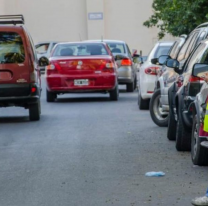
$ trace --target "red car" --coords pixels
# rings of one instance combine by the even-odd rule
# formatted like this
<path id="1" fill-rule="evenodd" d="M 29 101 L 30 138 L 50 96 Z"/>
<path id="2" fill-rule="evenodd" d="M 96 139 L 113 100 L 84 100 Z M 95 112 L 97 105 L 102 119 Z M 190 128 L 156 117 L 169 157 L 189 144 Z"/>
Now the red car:
<path id="1" fill-rule="evenodd" d="M 71 93 L 93 92 L 110 93 L 110 99 L 116 101 L 118 100 L 119 93 L 117 77 L 117 65 L 111 52 L 107 45 L 104 43 L 89 43 L 78 42 L 74 43 L 60 43 L 55 46 L 52 52 L 46 67 L 47 98 L 47 102 L 52 102 L 56 99 L 58 94 Z"/>

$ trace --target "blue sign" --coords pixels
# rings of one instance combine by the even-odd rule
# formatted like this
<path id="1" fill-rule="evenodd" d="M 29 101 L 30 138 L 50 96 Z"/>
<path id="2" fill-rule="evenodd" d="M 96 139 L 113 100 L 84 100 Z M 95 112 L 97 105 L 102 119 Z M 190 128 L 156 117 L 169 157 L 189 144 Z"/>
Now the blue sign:
<path id="1" fill-rule="evenodd" d="M 99 12 L 101 13 L 96 12 L 98 13 L 88 13 L 88 19 L 91 20 L 103 20 L 103 13 Z"/>

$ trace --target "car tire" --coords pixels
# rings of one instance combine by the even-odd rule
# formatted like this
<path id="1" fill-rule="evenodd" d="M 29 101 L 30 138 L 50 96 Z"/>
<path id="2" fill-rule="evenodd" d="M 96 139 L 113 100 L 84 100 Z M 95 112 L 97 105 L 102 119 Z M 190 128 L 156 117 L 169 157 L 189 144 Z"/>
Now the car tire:
<path id="1" fill-rule="evenodd" d="M 50 92 L 47 90 L 46 91 L 46 98 L 47 102 L 54 102 L 57 97 L 58 96 L 54 93 Z"/>
<path id="2" fill-rule="evenodd" d="M 113 101 L 118 101 L 119 95 L 119 89 L 117 84 L 116 87 L 111 91 L 110 91 L 109 95 L 110 93 L 110 100 Z"/>
<path id="3" fill-rule="evenodd" d="M 126 87 L 127 87 L 127 92 L 134 92 L 135 87 L 134 84 L 135 80 L 133 81 L 134 82 L 128 83 Z"/>
<path id="4" fill-rule="evenodd" d="M 172 106 L 170 106 L 169 110 L 168 121 L 167 136 L 167 138 L 171 141 L 177 140 L 176 139 L 176 134 L 177 126 L 177 122 L 175 120 L 174 114 Z"/>
<path id="5" fill-rule="evenodd" d="M 177 125 L 176 136 L 176 147 L 177 151 L 190 151 L 191 149 L 191 131 L 188 130 L 185 126 L 182 120 L 182 116 L 181 112 L 182 112 L 180 108 L 180 106 L 179 104 L 178 115 Z"/>
<path id="6" fill-rule="evenodd" d="M 141 94 L 139 89 L 138 96 L 138 101 L 139 109 L 141 110 L 145 110 L 149 109 L 149 101 L 151 100 L 148 99 L 144 100 L 143 98 L 142 100 Z"/>
<path id="7" fill-rule="evenodd" d="M 135 76 L 134 85 L 134 91 L 137 87 L 137 76 Z"/>
<path id="8" fill-rule="evenodd" d="M 150 114 L 152 119 L 155 124 L 161 127 L 167 127 L 168 123 L 168 115 L 164 115 L 164 117 L 163 119 L 162 111 L 160 111 L 160 100 L 161 94 L 160 89 L 157 89 L 154 93 L 150 101 L 150 107 L 149 105 L 150 110 Z"/>
<path id="9" fill-rule="evenodd" d="M 191 155 L 192 161 L 194 165 L 204 166 L 208 166 L 208 149 L 201 146 L 201 142 L 205 140 L 207 139 L 205 139 L 199 138 L 199 129 L 200 123 L 198 117 L 197 119 L 197 115 L 196 114 L 193 120 L 192 134 L 191 139 Z"/>
<path id="10" fill-rule="evenodd" d="M 40 120 L 40 115 L 41 111 L 40 106 L 41 108 L 40 101 L 39 99 L 38 103 L 30 105 L 29 108 L 29 117 L 30 121 L 36 121 Z"/>

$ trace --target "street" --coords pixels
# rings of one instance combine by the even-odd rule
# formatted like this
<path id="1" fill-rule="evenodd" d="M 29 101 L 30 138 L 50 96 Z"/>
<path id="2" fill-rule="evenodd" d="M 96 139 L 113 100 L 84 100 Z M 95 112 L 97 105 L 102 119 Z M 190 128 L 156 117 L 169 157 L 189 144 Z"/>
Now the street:
<path id="1" fill-rule="evenodd" d="M 41 99 L 42 107 L 41 121 L 31 123 L 28 119 L 28 111 L 21 108 L 0 108 L 0 206 L 106 206 L 110 205 L 121 206 L 133 206 L 154 205 L 171 206 L 176 205 L 189 206 L 192 198 L 203 195 L 208 185 L 207 178 L 207 168 L 192 165 L 190 153 L 180 153 L 175 150 L 175 142 L 168 141 L 166 137 L 167 128 L 160 128 L 152 122 L 149 111 L 139 111 L 137 103 L 137 91 L 130 93 L 125 92 L 125 86 L 120 86 L 120 97 L 118 102 L 109 101 L 109 94 L 71 94 L 60 96 L 57 102 L 51 103 L 46 103 L 44 77 L 42 77 L 43 90 Z M 146 177 L 145 173 L 150 171 L 162 171 L 167 174 L 163 177 Z"/>

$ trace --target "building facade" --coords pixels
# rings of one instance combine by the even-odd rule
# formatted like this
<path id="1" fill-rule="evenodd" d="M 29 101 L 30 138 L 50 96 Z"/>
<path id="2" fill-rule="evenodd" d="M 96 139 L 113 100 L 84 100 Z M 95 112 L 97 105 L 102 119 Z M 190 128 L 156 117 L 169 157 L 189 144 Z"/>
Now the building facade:
<path id="1" fill-rule="evenodd" d="M 149 29 L 143 26 L 143 22 L 151 16 L 152 12 L 152 0 L 58 0 L 0 0 L 0 14 L 23 14 L 25 18 L 25 23 L 33 38 L 35 43 L 46 40 L 59 41 L 74 41 L 94 39 L 113 39 L 126 41 L 132 49 L 142 50 L 144 55 L 148 54 L 150 50 L 158 40 L 157 35 L 158 31 L 157 28 L 153 28 Z M 164 40 L 173 40 L 174 38 L 169 35 L 167 35 Z"/>

